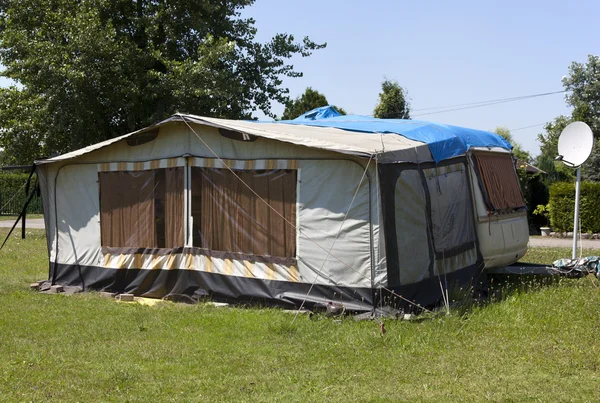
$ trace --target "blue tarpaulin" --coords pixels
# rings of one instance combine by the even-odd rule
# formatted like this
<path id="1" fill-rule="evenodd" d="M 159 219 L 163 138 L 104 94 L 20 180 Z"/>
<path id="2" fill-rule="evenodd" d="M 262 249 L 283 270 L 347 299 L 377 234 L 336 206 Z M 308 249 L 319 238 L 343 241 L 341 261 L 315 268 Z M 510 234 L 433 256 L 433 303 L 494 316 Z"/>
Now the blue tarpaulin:
<path id="1" fill-rule="evenodd" d="M 434 159 L 437 162 L 456 156 L 465 154 L 472 147 L 498 147 L 510 150 L 512 146 L 500 136 L 490 132 L 436 123 L 415 120 L 393 119 L 380 119 L 366 116 L 354 115 L 342 115 L 330 105 L 312 110 L 293 120 L 280 121 L 276 123 L 293 124 L 322 127 L 329 127 L 358 132 L 375 133 L 393 133 L 401 135 L 409 139 L 422 142 L 427 144 Z"/>
<path id="2" fill-rule="evenodd" d="M 333 106 L 327 106 L 323 107 L 319 107 L 307 112 L 300 116 L 294 119 L 294 121 L 317 120 L 335 117 L 342 116 Z"/>

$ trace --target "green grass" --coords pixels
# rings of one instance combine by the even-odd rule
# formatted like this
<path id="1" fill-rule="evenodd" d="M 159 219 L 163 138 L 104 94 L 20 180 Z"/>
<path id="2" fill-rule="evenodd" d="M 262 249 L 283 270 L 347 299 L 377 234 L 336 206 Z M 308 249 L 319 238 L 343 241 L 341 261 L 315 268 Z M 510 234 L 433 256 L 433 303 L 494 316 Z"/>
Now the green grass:
<path id="1" fill-rule="evenodd" d="M 570 259 L 572 254 L 572 248 L 550 247 L 536 247 L 534 248 L 529 248 L 525 256 L 519 261 L 525 262 L 551 265 L 555 261 L 562 258 L 566 258 Z M 596 256 L 600 255 L 600 250 L 596 249 L 583 248 L 581 256 Z"/>
<path id="2" fill-rule="evenodd" d="M 28 290 L 28 283 L 48 276 L 45 240 L 41 231 L 30 230 L 26 241 L 15 236 L 0 254 L 0 401 L 341 401 L 596 401 L 600 395 L 600 293 L 588 278 L 561 281 L 556 285 L 506 295 L 503 301 L 421 321 L 386 321 L 387 333 L 383 337 L 376 322 L 354 322 L 350 317 L 339 321 L 318 316 L 301 316 L 292 324 L 292 316 L 275 309 L 258 308 L 215 308 L 206 304 L 190 305 L 167 303 L 152 307 L 116 302 L 91 293 L 70 296 L 37 294 Z M 568 249 L 541 248 L 530 251 L 524 260 L 545 263 L 570 254 Z"/>

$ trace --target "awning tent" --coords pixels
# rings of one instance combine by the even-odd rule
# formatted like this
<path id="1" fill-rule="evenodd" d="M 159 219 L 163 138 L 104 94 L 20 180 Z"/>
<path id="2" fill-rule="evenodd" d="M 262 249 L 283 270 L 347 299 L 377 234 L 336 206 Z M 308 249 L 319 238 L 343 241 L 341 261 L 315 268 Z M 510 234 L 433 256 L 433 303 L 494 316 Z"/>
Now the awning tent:
<path id="1" fill-rule="evenodd" d="M 50 282 L 150 297 L 205 293 L 228 300 L 257 300 L 292 305 L 341 302 L 351 309 L 364 310 L 392 299 L 396 305 L 434 304 L 454 283 L 472 283 L 481 273 L 482 258 L 477 239 L 478 200 L 483 198 L 474 186 L 471 152 L 491 153 L 514 174 L 509 143 L 491 133 L 417 121 L 383 120 L 356 116 L 341 116 L 280 122 L 239 121 L 178 114 L 150 127 L 53 158 L 37 161 L 43 197 L 50 258 Z"/>

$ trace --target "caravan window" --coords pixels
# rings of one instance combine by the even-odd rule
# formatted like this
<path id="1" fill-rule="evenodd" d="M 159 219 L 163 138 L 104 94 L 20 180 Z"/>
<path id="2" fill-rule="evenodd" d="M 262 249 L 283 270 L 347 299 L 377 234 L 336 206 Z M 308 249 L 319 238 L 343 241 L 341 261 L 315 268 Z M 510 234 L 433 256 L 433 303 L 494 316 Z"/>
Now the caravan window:
<path id="1" fill-rule="evenodd" d="M 473 211 L 465 165 L 461 163 L 424 170 L 430 199 L 432 229 L 436 258 L 441 259 L 457 255 L 474 247 L 475 237 Z"/>
<path id="2" fill-rule="evenodd" d="M 193 245 L 199 247 L 211 250 L 264 256 L 287 257 L 296 257 L 296 171 L 288 169 L 260 170 L 236 170 L 235 175 L 227 169 L 192 167 L 192 195 Z"/>
<path id="3" fill-rule="evenodd" d="M 101 240 L 102 246 L 109 247 L 138 248 L 171 248 L 184 246 L 184 198 L 184 167 L 136 171 L 99 172 L 100 208 Z"/>
<path id="4" fill-rule="evenodd" d="M 525 207 L 525 202 L 521 191 L 519 182 L 511 155 L 506 153 L 501 154 L 497 153 L 480 153 L 473 153 L 477 173 L 483 188 L 484 198 L 490 211 L 502 213 Z"/>

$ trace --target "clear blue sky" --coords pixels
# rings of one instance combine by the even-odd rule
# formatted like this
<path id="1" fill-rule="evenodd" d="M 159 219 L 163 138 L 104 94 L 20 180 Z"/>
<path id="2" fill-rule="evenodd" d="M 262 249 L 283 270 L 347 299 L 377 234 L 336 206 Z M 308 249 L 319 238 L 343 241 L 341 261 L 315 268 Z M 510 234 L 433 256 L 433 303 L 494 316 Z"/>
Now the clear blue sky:
<path id="1" fill-rule="evenodd" d="M 371 114 L 376 103 L 381 81 L 386 77 L 397 81 L 408 90 L 413 110 L 562 90 L 561 77 L 566 74 L 572 61 L 584 62 L 589 54 L 600 54 L 600 1 L 460 1 L 326 0 L 258 0 L 243 15 L 255 18 L 259 40 L 266 41 L 278 32 L 292 33 L 299 39 L 306 35 L 319 42 L 328 42 L 328 47 L 307 58 L 294 58 L 294 64 L 305 77 L 286 81 L 292 96 L 299 96 L 308 85 L 325 94 L 330 102 L 356 114 Z M 563 94 L 474 109 L 423 116 L 421 119 L 487 130 L 500 126 L 515 129 L 547 122 L 559 115 L 569 113 Z M 541 125 L 530 129 L 514 131 L 512 136 L 535 156 L 540 150 L 535 137 L 544 129 Z M 280 115 L 284 108 L 279 105 L 274 110 Z M 7 81 L 0 78 L 0 85 L 8 85 Z"/>
<path id="2" fill-rule="evenodd" d="M 408 90 L 412 108 L 418 109 L 475 102 L 562 90 L 561 78 L 568 73 L 568 67 L 572 61 L 585 62 L 587 54 L 600 54 L 600 2 L 596 1 L 433 1 L 285 0 L 259 0 L 243 14 L 255 18 L 259 40 L 266 40 L 278 32 L 292 33 L 298 38 L 308 35 L 315 41 L 327 42 L 328 46 L 305 59 L 295 59 L 294 64 L 305 77 L 286 81 L 292 96 L 299 96 L 308 85 L 325 94 L 330 102 L 356 114 L 372 114 L 383 78 L 395 79 Z M 473 109 L 424 116 L 420 119 L 489 130 L 499 126 L 515 129 L 547 122 L 559 115 L 569 113 L 562 94 Z M 540 153 L 536 135 L 544 130 L 541 125 L 530 129 L 514 131 L 512 136 L 534 155 Z M 278 107 L 275 111 L 280 114 L 284 108 Z"/>

